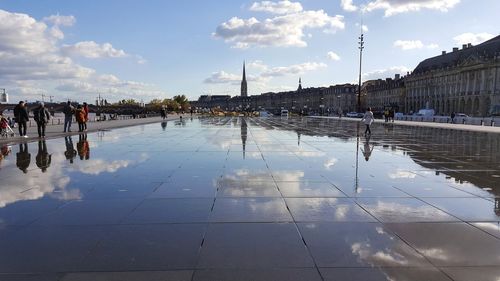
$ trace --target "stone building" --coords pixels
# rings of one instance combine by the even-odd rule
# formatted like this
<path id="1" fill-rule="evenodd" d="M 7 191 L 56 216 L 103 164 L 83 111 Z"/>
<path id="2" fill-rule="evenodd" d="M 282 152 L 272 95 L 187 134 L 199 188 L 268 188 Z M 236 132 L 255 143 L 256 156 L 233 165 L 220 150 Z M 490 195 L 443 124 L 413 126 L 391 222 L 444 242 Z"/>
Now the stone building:
<path id="1" fill-rule="evenodd" d="M 406 112 L 415 112 L 427 106 L 435 110 L 436 114 L 449 115 L 453 112 L 464 113 L 473 116 L 484 116 L 500 113 L 500 36 L 496 37 L 476 46 L 469 44 L 463 45 L 461 49 L 455 48 L 449 53 L 443 51 L 441 55 L 424 60 L 416 67 L 412 74 L 406 77 L 404 82 L 406 89 L 406 99 L 405 106 Z"/>
<path id="2" fill-rule="evenodd" d="M 368 106 L 372 108 L 373 111 L 382 111 L 389 107 L 399 112 L 405 112 L 405 105 L 406 91 L 404 77 L 403 78 L 398 74 L 396 74 L 394 79 L 391 78 L 366 81 L 363 85 L 363 89 L 362 93 L 366 94 L 364 103 Z"/>

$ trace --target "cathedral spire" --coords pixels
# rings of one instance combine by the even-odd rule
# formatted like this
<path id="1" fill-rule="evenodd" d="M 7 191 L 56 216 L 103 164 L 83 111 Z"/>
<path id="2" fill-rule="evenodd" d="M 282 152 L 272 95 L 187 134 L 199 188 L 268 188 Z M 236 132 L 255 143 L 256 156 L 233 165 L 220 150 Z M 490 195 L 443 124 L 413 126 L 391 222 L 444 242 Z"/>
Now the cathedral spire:
<path id="1" fill-rule="evenodd" d="M 245 62 L 244 60 L 243 67 L 243 73 L 241 85 L 241 96 L 243 97 L 247 97 L 247 88 L 246 73 L 245 66 Z"/>
<path id="2" fill-rule="evenodd" d="M 299 77 L 299 85 L 297 91 L 301 91 L 302 89 L 301 81 L 301 77 Z"/>

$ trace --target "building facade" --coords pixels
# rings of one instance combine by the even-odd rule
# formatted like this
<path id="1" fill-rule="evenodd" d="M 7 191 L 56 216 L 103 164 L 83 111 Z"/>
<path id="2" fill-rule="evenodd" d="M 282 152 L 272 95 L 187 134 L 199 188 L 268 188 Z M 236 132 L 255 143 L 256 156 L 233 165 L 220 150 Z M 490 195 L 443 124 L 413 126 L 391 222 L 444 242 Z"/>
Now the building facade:
<path id="1" fill-rule="evenodd" d="M 406 95 L 405 106 L 407 110 L 415 112 L 420 109 L 428 107 L 434 109 L 438 115 L 449 115 L 453 112 L 467 114 L 471 116 L 486 116 L 500 113 L 500 35 L 494 38 L 476 46 L 469 44 L 463 45 L 462 49 L 456 48 L 450 53 L 443 51 L 441 55 L 422 61 L 415 69 L 412 74 L 405 78 Z"/>
<path id="2" fill-rule="evenodd" d="M 391 108 L 399 112 L 405 112 L 406 110 L 405 106 L 406 92 L 404 77 L 402 79 L 398 73 L 393 80 L 392 78 L 365 81 L 363 88 L 362 94 L 365 98 L 364 104 L 365 104 L 371 107 L 373 111 L 382 111 L 388 108 Z"/>

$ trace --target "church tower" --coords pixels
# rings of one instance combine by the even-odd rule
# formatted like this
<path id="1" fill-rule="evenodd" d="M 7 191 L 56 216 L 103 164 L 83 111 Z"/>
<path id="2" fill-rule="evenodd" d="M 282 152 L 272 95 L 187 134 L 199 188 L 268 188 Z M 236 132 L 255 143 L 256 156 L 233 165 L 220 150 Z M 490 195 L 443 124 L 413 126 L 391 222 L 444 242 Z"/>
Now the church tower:
<path id="1" fill-rule="evenodd" d="M 299 76 L 299 85 L 297 91 L 300 92 L 302 90 L 301 79 Z"/>
<path id="2" fill-rule="evenodd" d="M 243 68 L 243 75 L 241 85 L 241 96 L 243 97 L 247 97 L 247 87 L 246 74 L 245 67 L 245 63 L 244 61 Z"/>

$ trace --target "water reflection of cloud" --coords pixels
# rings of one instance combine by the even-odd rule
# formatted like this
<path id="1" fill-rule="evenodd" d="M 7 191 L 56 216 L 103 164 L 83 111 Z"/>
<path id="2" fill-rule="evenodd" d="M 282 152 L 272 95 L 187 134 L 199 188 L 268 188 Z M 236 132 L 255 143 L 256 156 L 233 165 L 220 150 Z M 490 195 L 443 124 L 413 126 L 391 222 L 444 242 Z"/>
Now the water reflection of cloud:
<path id="1" fill-rule="evenodd" d="M 119 169 L 128 167 L 131 163 L 131 161 L 125 160 L 115 160 L 111 162 L 107 162 L 101 159 L 94 159 L 77 163 L 73 169 L 78 171 L 84 174 L 98 175 L 105 172 L 109 173 L 113 173 L 119 170 Z"/>
<path id="2" fill-rule="evenodd" d="M 333 157 L 328 159 L 327 159 L 324 164 L 323 166 L 324 166 L 326 170 L 330 170 L 331 167 L 335 165 L 338 161 L 338 159 Z"/>
<path id="3" fill-rule="evenodd" d="M 386 215 L 395 216 L 403 218 L 413 218 L 417 216 L 421 218 L 430 218 L 433 220 L 445 219 L 449 219 L 451 217 L 449 215 L 429 205 L 412 206 L 399 203 L 395 202 L 391 202 L 377 201 L 377 203 L 368 205 L 369 211 L 381 215 Z"/>
<path id="4" fill-rule="evenodd" d="M 378 250 L 374 250 L 370 241 L 364 241 L 362 242 L 356 242 L 351 245 L 351 249 L 353 254 L 357 255 L 360 259 L 373 265 L 387 264 L 400 266 L 408 266 L 408 261 L 406 257 L 398 252 L 394 251 L 390 248 L 385 249 L 384 251 Z"/>
<path id="5" fill-rule="evenodd" d="M 388 173 L 388 177 L 392 179 L 398 179 L 405 178 L 412 179 L 416 177 L 416 174 L 411 172 L 400 169 L 395 170 L 397 171 L 390 172 Z"/>
<path id="6" fill-rule="evenodd" d="M 36 169 L 29 170 L 27 174 L 21 174 L 21 171 L 15 171 L 19 173 L 17 174 L 2 178 L 0 185 L 0 209 L 12 203 L 19 201 L 40 199 L 47 194 L 51 194 L 51 197 L 63 200 L 78 199 L 82 198 L 79 190 L 65 190 L 70 181 L 70 177 L 64 174 L 63 166 L 65 165 L 66 159 L 63 154 L 52 154 L 51 165 L 44 174 L 40 170 Z M 31 166 L 35 165 L 32 161 Z"/>

